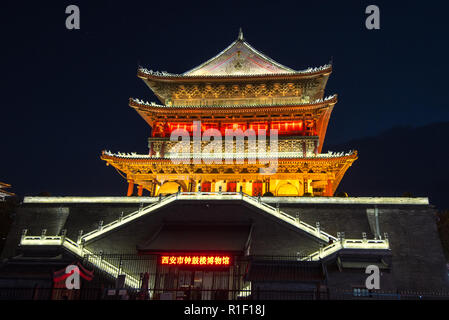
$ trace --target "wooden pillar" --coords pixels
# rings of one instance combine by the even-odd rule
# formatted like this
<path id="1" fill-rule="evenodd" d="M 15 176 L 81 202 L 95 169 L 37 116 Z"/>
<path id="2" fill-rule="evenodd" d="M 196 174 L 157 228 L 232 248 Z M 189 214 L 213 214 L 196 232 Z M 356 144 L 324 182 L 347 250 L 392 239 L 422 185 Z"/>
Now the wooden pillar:
<path id="1" fill-rule="evenodd" d="M 154 194 L 155 197 L 156 195 L 157 194 L 158 194 L 160 187 L 157 183 L 155 183 Z M 161 185 L 162 187 L 162 184 Z"/>
<path id="2" fill-rule="evenodd" d="M 162 159 L 165 155 L 165 142 L 162 142 L 160 152 L 160 156 Z"/>
<path id="3" fill-rule="evenodd" d="M 134 187 L 134 182 L 133 180 L 129 180 L 128 190 L 127 192 L 127 196 L 129 197 L 133 195 Z"/>
<path id="4" fill-rule="evenodd" d="M 154 183 L 152 180 L 150 183 L 149 192 L 151 197 L 155 195 L 153 193 L 154 191 Z"/>
<path id="5" fill-rule="evenodd" d="M 333 196 L 333 184 L 332 180 L 329 179 L 328 181 L 327 188 L 326 196 L 331 197 Z"/>
<path id="6" fill-rule="evenodd" d="M 150 195 L 153 197 L 155 197 L 156 193 L 157 185 L 157 180 L 153 180 L 151 184 L 151 188 Z"/>
<path id="7" fill-rule="evenodd" d="M 168 123 L 166 122 L 164 122 L 163 127 L 163 136 L 161 137 L 166 137 L 167 135 L 168 133 L 169 135 L 169 130 Z"/>
<path id="8" fill-rule="evenodd" d="M 304 186 L 304 194 L 309 193 L 310 193 L 309 190 L 309 180 L 308 178 L 304 178 L 303 182 Z"/>
<path id="9" fill-rule="evenodd" d="M 270 179 L 267 179 L 265 185 L 265 193 L 270 192 Z"/>
<path id="10" fill-rule="evenodd" d="M 142 197 L 143 193 L 143 185 L 138 185 L 138 196 L 141 197 Z"/>
<path id="11" fill-rule="evenodd" d="M 194 192 L 196 191 L 195 187 L 196 189 L 196 181 L 194 180 L 190 180 L 189 187 L 189 192 Z"/>

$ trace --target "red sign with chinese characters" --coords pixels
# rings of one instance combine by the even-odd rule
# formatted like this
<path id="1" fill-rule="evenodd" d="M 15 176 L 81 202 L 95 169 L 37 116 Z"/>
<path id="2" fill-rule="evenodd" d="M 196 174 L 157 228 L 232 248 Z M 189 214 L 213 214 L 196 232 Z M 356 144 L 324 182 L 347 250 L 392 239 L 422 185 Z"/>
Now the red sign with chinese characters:
<path id="1" fill-rule="evenodd" d="M 227 255 L 162 255 L 160 258 L 160 265 L 183 266 L 214 266 L 214 267 L 218 266 L 223 267 L 230 266 L 231 262 L 231 257 Z"/>

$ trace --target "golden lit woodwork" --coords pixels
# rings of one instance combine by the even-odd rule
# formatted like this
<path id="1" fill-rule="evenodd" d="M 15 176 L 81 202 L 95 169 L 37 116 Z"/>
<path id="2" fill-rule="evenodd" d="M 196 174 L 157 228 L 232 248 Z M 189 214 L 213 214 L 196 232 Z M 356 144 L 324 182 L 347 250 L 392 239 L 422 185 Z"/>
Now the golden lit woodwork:
<path id="1" fill-rule="evenodd" d="M 337 102 L 337 94 L 324 98 L 325 87 L 332 70 L 332 65 L 297 71 L 282 65 L 253 48 L 241 36 L 229 46 L 212 59 L 182 74 L 173 74 L 139 68 L 138 75 L 157 96 L 161 104 L 144 102 L 138 99 L 129 99 L 129 105 L 151 126 L 151 135 L 148 140 L 149 153 L 144 155 L 103 152 L 101 159 L 118 170 L 129 181 L 128 196 L 133 195 L 134 184 L 138 185 L 137 195 L 141 196 L 144 187 L 152 196 L 172 194 L 180 191 L 225 192 L 244 192 L 254 196 L 268 195 L 281 196 L 333 196 L 345 172 L 357 158 L 357 152 L 321 154 L 331 113 Z M 230 130 L 240 130 L 248 136 L 253 132 L 259 138 L 259 130 L 263 130 L 267 137 L 266 159 L 252 155 L 257 161 L 250 161 L 251 146 L 249 141 L 244 141 L 237 151 L 237 141 L 231 151 L 225 148 L 224 135 Z M 188 161 L 173 162 L 179 142 L 177 134 L 174 141 L 171 136 L 174 131 L 182 132 L 192 139 L 185 145 Z M 212 144 L 212 140 L 204 139 L 205 133 L 221 134 L 223 145 Z M 215 159 L 216 154 L 234 156 L 235 160 Z M 276 156 L 276 165 L 274 169 L 265 160 Z M 271 174 L 262 174 L 269 166 Z M 277 142 L 271 146 L 272 139 Z"/>
<path id="2" fill-rule="evenodd" d="M 179 188 L 181 187 L 181 191 L 185 191 L 187 190 L 183 190 L 180 184 L 176 182 L 168 181 L 170 182 L 165 182 L 159 189 L 158 193 L 162 195 L 177 193 Z"/>
<path id="3" fill-rule="evenodd" d="M 181 186 L 181 191 L 199 191 L 198 187 L 202 186 L 202 191 L 218 192 L 220 188 L 223 192 L 230 191 L 240 191 L 237 184 L 242 186 L 246 193 L 259 195 L 262 184 L 263 193 L 270 192 L 276 196 L 301 196 L 305 193 L 323 196 L 332 196 L 346 171 L 357 158 L 357 152 L 344 155 L 334 155 L 306 158 L 278 159 L 278 171 L 270 175 L 261 175 L 258 170 L 267 166 L 259 163 L 249 165 L 247 161 L 241 164 L 226 164 L 224 160 L 222 164 L 206 164 L 202 162 L 198 164 L 181 165 L 175 164 L 169 159 L 165 159 L 147 156 L 140 156 L 139 158 L 103 153 L 101 159 L 105 161 L 123 173 L 130 180 L 150 191 L 157 189 L 156 195 L 176 193 Z M 236 183 L 235 187 L 228 182 Z"/>
<path id="4" fill-rule="evenodd" d="M 278 196 L 299 196 L 300 194 L 298 187 L 289 182 L 282 182 L 278 188 L 276 194 Z"/>

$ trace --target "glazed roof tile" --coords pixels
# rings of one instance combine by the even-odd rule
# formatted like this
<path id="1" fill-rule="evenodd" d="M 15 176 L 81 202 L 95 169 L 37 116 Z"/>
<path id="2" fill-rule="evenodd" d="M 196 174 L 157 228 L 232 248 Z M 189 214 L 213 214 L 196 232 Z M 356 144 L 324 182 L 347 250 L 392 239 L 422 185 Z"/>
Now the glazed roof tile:
<path id="1" fill-rule="evenodd" d="M 226 48 L 215 56 L 196 67 L 181 74 L 169 73 L 165 71 L 159 72 L 140 67 L 138 72 L 144 75 L 168 78 L 215 77 L 235 77 L 258 76 L 287 75 L 309 75 L 332 69 L 332 65 L 328 64 L 318 67 L 297 71 L 283 65 L 277 62 L 253 47 L 243 38 L 243 33 L 239 32 L 239 37 Z"/>
<path id="2" fill-rule="evenodd" d="M 149 106 L 149 107 L 165 109 L 165 108 L 176 109 L 207 109 L 211 108 L 215 109 L 226 108 L 239 108 L 246 107 L 257 108 L 283 106 L 304 106 L 320 104 L 324 102 L 331 102 L 335 101 L 336 103 L 337 95 L 335 94 L 322 99 L 319 99 L 311 102 L 295 103 L 288 103 L 278 104 L 274 103 L 268 104 L 257 104 L 253 105 L 251 104 L 229 105 L 183 105 L 175 105 L 171 106 L 161 105 L 154 102 L 149 102 L 145 101 L 135 98 L 130 98 L 130 103 L 134 103 L 138 104 L 142 106 Z"/>

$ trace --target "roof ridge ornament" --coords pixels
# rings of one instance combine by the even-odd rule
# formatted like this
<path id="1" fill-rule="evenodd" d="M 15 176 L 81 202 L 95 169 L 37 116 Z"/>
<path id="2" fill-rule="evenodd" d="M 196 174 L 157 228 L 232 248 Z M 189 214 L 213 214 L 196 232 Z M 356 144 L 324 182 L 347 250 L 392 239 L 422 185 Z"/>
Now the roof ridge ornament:
<path id="1" fill-rule="evenodd" d="M 238 40 L 239 40 L 243 41 L 244 39 L 242 29 L 240 26 L 239 31 Z"/>

